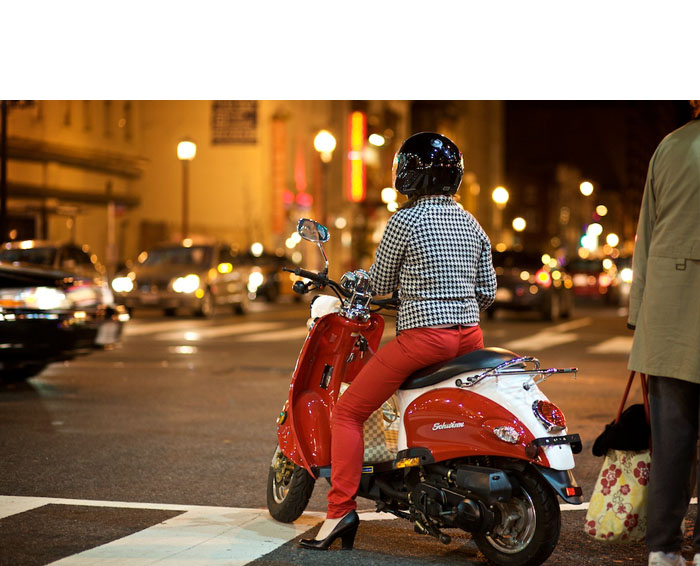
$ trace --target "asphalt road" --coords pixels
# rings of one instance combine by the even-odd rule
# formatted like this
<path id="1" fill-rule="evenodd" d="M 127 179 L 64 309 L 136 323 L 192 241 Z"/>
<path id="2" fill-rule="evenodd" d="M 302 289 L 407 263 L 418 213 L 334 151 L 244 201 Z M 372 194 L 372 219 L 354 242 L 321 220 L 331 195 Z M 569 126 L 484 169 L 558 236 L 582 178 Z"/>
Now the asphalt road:
<path id="1" fill-rule="evenodd" d="M 413 534 L 411 524 L 365 515 L 353 552 L 308 553 L 295 547 L 294 538 L 314 527 L 325 508 L 326 483 L 318 481 L 306 516 L 291 528 L 272 521 L 264 510 L 266 474 L 276 442 L 276 417 L 287 395 L 288 383 L 304 336 L 307 306 L 290 304 L 254 306 L 248 314 L 236 317 L 221 313 L 213 319 L 167 318 L 137 310 L 119 347 L 53 366 L 26 383 L 0 386 L 0 565 L 47 564 L 63 558 L 59 564 L 225 564 L 267 566 L 286 564 L 397 564 L 486 564 L 466 535 L 446 547 L 433 539 Z M 533 315 L 504 314 L 483 323 L 486 344 L 540 357 L 543 366 L 579 367 L 578 379 L 557 375 L 540 386 L 565 412 L 570 432 L 580 433 L 584 446 L 574 473 L 588 500 L 602 461 L 590 453 L 594 439 L 615 414 L 627 375 L 626 360 L 631 338 L 622 311 L 584 303 L 571 320 L 548 324 Z M 582 532 L 584 511 L 563 511 L 563 528 L 559 546 L 547 564 L 645 564 L 642 546 L 609 546 L 587 539 Z M 210 552 L 197 555 L 198 543 L 185 544 L 188 553 L 164 560 L 143 550 L 144 539 L 165 533 L 156 546 L 181 544 L 201 528 Z M 371 513 L 374 505 L 362 500 L 359 510 Z M 640 401 L 640 391 L 633 389 L 631 403 Z M 390 320 L 384 337 L 394 334 Z"/>

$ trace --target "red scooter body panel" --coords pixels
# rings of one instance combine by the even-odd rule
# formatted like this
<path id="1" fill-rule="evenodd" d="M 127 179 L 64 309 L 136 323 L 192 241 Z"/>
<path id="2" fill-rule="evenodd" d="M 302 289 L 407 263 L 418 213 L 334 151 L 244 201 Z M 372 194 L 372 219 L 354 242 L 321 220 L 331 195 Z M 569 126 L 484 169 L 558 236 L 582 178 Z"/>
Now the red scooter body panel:
<path id="1" fill-rule="evenodd" d="M 425 393 L 413 401 L 406 409 L 404 419 L 408 448 L 421 447 L 430 449 L 436 462 L 459 457 L 482 455 L 502 456 L 527 460 L 532 460 L 526 454 L 526 445 L 535 438 L 523 423 L 514 415 L 497 403 L 477 393 L 456 388 L 439 388 Z M 511 426 L 520 434 L 517 444 L 511 444 L 499 439 L 492 431 L 498 426 Z M 549 464 L 541 449 L 533 461 L 544 466 Z"/>
<path id="2" fill-rule="evenodd" d="M 378 347 L 382 336 L 384 325 L 383 318 L 373 313 L 367 322 L 351 321 L 340 315 L 333 313 L 324 316 L 317 321 L 307 337 L 301 351 L 290 386 L 289 398 L 283 410 L 285 417 L 282 423 L 278 425 L 278 440 L 281 451 L 293 462 L 313 474 L 312 468 L 330 465 L 330 415 L 342 382 L 351 382 Z M 361 334 L 367 342 L 370 349 L 362 355 L 358 345 L 358 339 Z M 353 361 L 347 362 L 353 353 Z"/>

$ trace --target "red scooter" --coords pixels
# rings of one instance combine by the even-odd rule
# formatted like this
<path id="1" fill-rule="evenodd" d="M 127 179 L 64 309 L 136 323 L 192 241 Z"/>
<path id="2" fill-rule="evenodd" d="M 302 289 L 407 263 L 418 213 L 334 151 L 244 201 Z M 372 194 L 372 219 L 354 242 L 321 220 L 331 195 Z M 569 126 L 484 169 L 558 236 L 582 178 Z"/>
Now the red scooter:
<path id="1" fill-rule="evenodd" d="M 378 510 L 412 521 L 416 532 L 433 536 L 447 545 L 451 538 L 442 529 L 459 529 L 470 533 L 481 552 L 495 565 L 534 566 L 542 563 L 552 554 L 560 535 L 560 509 L 557 496 L 569 503 L 582 504 L 582 491 L 573 477 L 574 455 L 582 448 L 579 434 L 567 434 L 565 417 L 560 409 L 548 400 L 537 385 L 552 374 L 576 374 L 576 368 L 541 369 L 538 360 L 498 348 L 484 348 L 409 375 L 398 391 L 365 423 L 365 460 L 358 496 L 375 501 Z M 317 243 L 325 261 L 325 269 L 318 273 L 298 268 L 292 271 L 304 279 L 294 283 L 294 290 L 301 295 L 315 289 L 331 289 L 337 296 L 319 295 L 312 301 L 309 329 L 291 381 L 289 395 L 277 420 L 278 445 L 271 463 L 267 485 L 267 504 L 272 517 L 282 522 L 293 522 L 304 512 L 318 477 L 330 478 L 330 417 L 336 400 L 379 346 L 385 325 L 378 309 L 396 307 L 396 299 L 374 300 L 368 274 L 360 269 L 344 274 L 339 283 L 328 278 L 328 263 L 322 244 L 329 239 L 328 229 L 312 220 L 301 219 L 297 229 L 302 238 Z"/>

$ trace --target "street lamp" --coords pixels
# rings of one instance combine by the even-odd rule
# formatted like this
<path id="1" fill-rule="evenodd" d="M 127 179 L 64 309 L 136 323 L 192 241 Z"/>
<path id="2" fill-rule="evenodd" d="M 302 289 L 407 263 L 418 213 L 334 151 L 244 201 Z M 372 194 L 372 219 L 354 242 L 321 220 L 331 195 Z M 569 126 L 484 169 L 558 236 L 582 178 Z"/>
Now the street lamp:
<path id="1" fill-rule="evenodd" d="M 593 193 L 594 189 L 594 187 L 592 183 L 588 181 L 583 181 L 585 182 L 580 183 L 579 189 L 580 189 L 581 194 L 585 196 L 589 196 Z"/>
<path id="2" fill-rule="evenodd" d="M 527 224 L 525 219 L 521 217 L 516 217 L 512 222 L 513 229 L 517 232 L 521 232 L 525 230 Z"/>
<path id="3" fill-rule="evenodd" d="M 336 141 L 334 136 L 327 130 L 320 130 L 314 138 L 314 148 L 319 152 L 321 159 L 324 163 L 329 163 L 332 158 L 332 153 L 336 146 Z"/>
<path id="4" fill-rule="evenodd" d="M 499 209 L 503 209 L 507 203 L 509 199 L 509 193 L 506 188 L 502 186 L 498 186 L 493 190 L 492 195 L 492 199 Z"/>
<path id="5" fill-rule="evenodd" d="M 196 152 L 196 144 L 188 140 L 184 140 L 178 143 L 177 150 L 177 157 L 182 163 L 182 211 L 181 238 L 186 238 L 188 234 L 188 194 L 189 172 L 189 162 L 194 159 Z"/>
<path id="6" fill-rule="evenodd" d="M 509 199 L 509 193 L 506 188 L 502 186 L 497 186 L 492 192 L 492 199 L 496 206 L 494 210 L 493 223 L 494 227 L 494 231 L 498 239 L 502 241 L 503 231 L 502 227 L 503 221 L 503 210 Z"/>
<path id="7" fill-rule="evenodd" d="M 326 218 L 326 201 L 324 192 L 325 188 L 328 165 L 332 158 L 332 153 L 336 147 L 336 139 L 328 130 L 320 130 L 316 135 L 314 139 L 314 148 L 319 153 L 321 161 L 319 192 L 316 199 L 319 212 L 321 216 L 321 222 L 325 224 Z"/>

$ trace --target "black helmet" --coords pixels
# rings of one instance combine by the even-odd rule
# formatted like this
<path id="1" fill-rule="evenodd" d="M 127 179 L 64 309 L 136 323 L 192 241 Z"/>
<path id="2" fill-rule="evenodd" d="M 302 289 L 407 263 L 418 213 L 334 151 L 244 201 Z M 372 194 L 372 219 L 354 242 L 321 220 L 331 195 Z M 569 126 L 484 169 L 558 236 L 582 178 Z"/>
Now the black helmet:
<path id="1" fill-rule="evenodd" d="M 394 187 L 399 193 L 409 196 L 436 194 L 437 195 L 452 195 L 456 193 L 460 185 L 463 173 L 463 160 L 462 155 L 457 146 L 448 138 L 440 134 L 431 132 L 422 132 L 413 135 L 406 139 L 395 156 L 393 166 Z"/>

